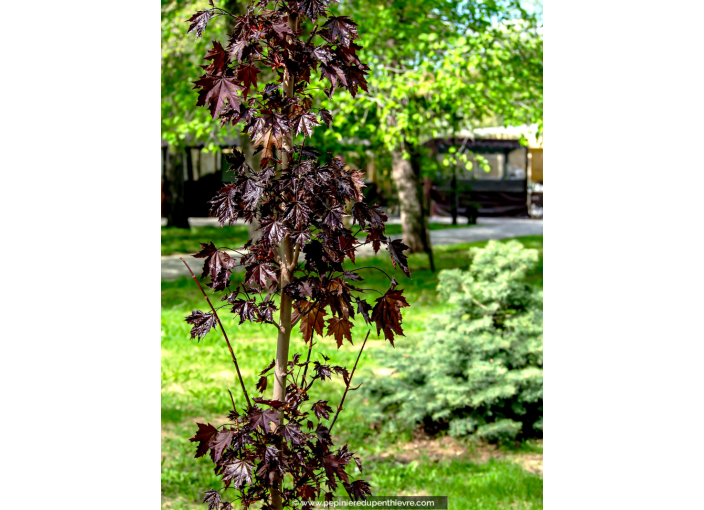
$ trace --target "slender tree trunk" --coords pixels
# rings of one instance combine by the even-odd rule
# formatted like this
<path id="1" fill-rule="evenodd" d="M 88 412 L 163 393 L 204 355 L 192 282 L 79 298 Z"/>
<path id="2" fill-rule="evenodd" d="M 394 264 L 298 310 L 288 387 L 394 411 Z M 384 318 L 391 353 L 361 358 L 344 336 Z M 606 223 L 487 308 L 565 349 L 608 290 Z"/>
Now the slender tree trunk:
<path id="1" fill-rule="evenodd" d="M 279 330 L 277 342 L 277 349 L 275 361 L 273 400 L 285 401 L 286 391 L 286 375 L 290 342 L 292 305 L 292 298 L 283 292 L 284 287 L 290 283 L 293 269 L 295 265 L 294 252 L 289 235 L 286 235 L 281 243 L 281 274 L 279 279 L 281 294 L 279 321 Z M 283 79 L 283 91 L 288 98 L 293 96 L 294 81 L 286 69 Z M 272 490 L 272 505 L 275 510 L 282 510 L 281 486 Z M 284 135 L 282 143 L 284 149 L 292 150 L 292 135 L 289 133 Z M 297 30 L 297 15 L 289 14 L 288 25 L 295 34 Z M 286 170 L 289 165 L 289 155 L 282 151 L 282 170 Z M 278 479 L 279 484 L 283 484 L 283 480 Z"/>
<path id="2" fill-rule="evenodd" d="M 183 152 L 169 149 L 167 152 L 166 173 L 168 206 L 167 209 L 167 226 L 188 229 L 190 228 L 185 204 L 184 189 L 184 167 Z"/>
<path id="3" fill-rule="evenodd" d="M 404 243 L 409 246 L 409 253 L 423 252 L 422 233 L 421 203 L 418 191 L 418 185 L 411 165 L 410 156 L 400 146 L 391 151 L 392 159 L 392 177 L 397 189 L 400 208 L 400 213 Z"/>
<path id="4" fill-rule="evenodd" d="M 427 179 L 427 194 L 425 184 L 421 179 L 421 157 L 417 147 L 413 147 L 411 154 L 411 164 L 418 186 L 418 194 L 420 201 L 420 222 L 423 228 L 420 233 L 423 250 L 428 256 L 429 260 L 429 264 L 432 272 L 435 272 L 434 259 L 429 234 L 428 215 L 429 217 L 430 201 L 429 197 L 431 186 L 430 179 Z"/>
<path id="5" fill-rule="evenodd" d="M 411 153 L 406 150 L 405 143 L 391 151 L 392 158 L 392 178 L 397 188 L 400 205 L 400 212 L 404 244 L 409 245 L 409 253 L 416 253 L 424 252 L 428 253 L 431 270 L 435 271 L 432 250 L 429 240 L 422 188 L 419 177 L 419 166 L 415 171 L 411 159 Z"/>

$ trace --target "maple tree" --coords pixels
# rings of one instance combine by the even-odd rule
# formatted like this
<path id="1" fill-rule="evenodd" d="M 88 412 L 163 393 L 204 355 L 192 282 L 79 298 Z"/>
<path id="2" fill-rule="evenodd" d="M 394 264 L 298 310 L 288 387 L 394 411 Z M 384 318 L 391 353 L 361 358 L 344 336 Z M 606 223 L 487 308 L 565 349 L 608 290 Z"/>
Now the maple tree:
<path id="1" fill-rule="evenodd" d="M 372 489 L 364 480 L 351 480 L 346 468 L 353 460 L 361 471 L 361 461 L 345 446 L 335 449 L 330 435 L 349 391 L 356 367 L 373 328 L 393 345 L 395 335 L 403 335 L 401 308 L 409 306 L 395 278 L 390 277 L 390 289 L 371 305 L 364 297 L 366 290 L 355 286 L 364 267 L 346 271 L 342 265 L 347 257 L 355 264 L 355 253 L 361 246 L 370 245 L 375 253 L 385 246 L 394 265 L 410 276 L 403 241 L 387 239 L 385 232 L 386 215 L 378 205 L 364 202 L 362 172 L 346 168 L 338 157 L 324 164 L 319 150 L 306 144 L 316 126 L 330 126 L 334 118 L 327 109 L 314 108 L 310 82 L 317 74 L 326 84 L 328 97 L 345 88 L 353 97 L 366 90 L 369 67 L 357 58 L 359 36 L 356 23 L 348 16 L 334 16 L 327 11 L 330 0 L 261 0 L 237 16 L 211 3 L 209 8 L 192 15 L 188 31 L 201 38 L 213 18 L 231 16 L 233 28 L 226 46 L 215 40 L 203 59 L 205 74 L 196 81 L 197 106 L 205 107 L 221 126 L 240 126 L 261 156 L 259 168 L 251 168 L 242 152 L 235 150 L 227 159 L 234 177 L 211 201 L 211 214 L 224 226 L 241 218 L 246 222 L 258 222 L 260 234 L 235 250 L 204 243 L 195 257 L 205 259 L 202 274 L 212 292 L 222 292 L 222 305 L 216 309 L 196 275 L 191 271 L 211 310 L 194 312 L 185 319 L 192 326 L 191 337 L 199 339 L 218 327 L 228 346 L 247 405 L 239 413 L 233 400 L 227 423 L 217 427 L 202 423 L 191 441 L 197 443 L 196 458 L 210 454 L 225 487 L 207 491 L 204 500 L 210 510 L 229 508 L 236 499 L 246 508 L 256 502 L 266 509 L 294 508 L 321 496 L 330 501 L 340 483 L 354 500 L 365 499 Z M 255 391 L 264 394 L 273 378 L 273 398 L 249 397 L 235 354 L 217 311 L 226 307 L 240 320 L 273 325 L 278 334 L 275 359 L 261 372 Z M 369 328 L 351 373 L 343 367 L 311 359 L 315 336 L 332 336 L 339 347 L 351 339 L 354 315 L 359 314 Z M 346 387 L 335 413 L 326 400 L 309 404 L 312 385 L 341 376 Z M 309 348 L 305 360 L 300 353 L 289 358 L 290 334 L 296 325 Z M 240 267 L 245 271 L 244 283 L 235 283 L 230 276 Z M 351 211 L 353 232 L 342 220 Z M 274 81 L 260 83 L 265 75 Z"/>

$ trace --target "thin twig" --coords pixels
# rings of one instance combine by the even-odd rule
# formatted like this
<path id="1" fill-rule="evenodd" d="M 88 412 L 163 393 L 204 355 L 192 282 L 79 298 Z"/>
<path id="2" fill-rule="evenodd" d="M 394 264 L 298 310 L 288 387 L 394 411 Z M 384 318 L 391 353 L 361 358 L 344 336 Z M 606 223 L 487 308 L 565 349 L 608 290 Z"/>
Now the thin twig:
<path id="1" fill-rule="evenodd" d="M 364 288 L 359 289 L 362 291 L 371 291 L 376 292 L 383 296 L 384 294 L 379 291 L 378 290 L 369 288 L 370 289 Z"/>
<path id="2" fill-rule="evenodd" d="M 479 302 L 474 298 L 472 298 L 472 301 L 481 308 L 487 311 L 491 311 L 491 310 Z"/>
<path id="3" fill-rule="evenodd" d="M 251 403 L 245 386 L 241 374 L 237 360 L 222 323 L 216 311 L 207 295 L 190 267 L 182 257 L 181 261 L 185 264 L 211 308 L 216 319 L 220 327 L 227 344 L 229 350 L 236 369 L 241 386 L 249 407 L 251 407 Z"/>
<path id="4" fill-rule="evenodd" d="M 233 396 L 231 391 L 229 389 L 227 390 L 231 398 L 232 405 L 233 407 L 233 411 L 237 412 L 236 411 L 236 407 L 235 405 Z"/>
<path id="5" fill-rule="evenodd" d="M 330 427 L 329 432 L 331 433 L 338 416 L 343 407 L 342 407 L 351 384 L 352 379 L 354 375 L 357 365 L 365 346 L 370 333 L 372 329 L 370 329 L 367 334 L 360 350 L 356 361 L 355 362 L 353 369 L 347 382 L 345 391 L 339 404 L 335 415 Z"/>
<path id="6" fill-rule="evenodd" d="M 311 338 L 310 344 L 306 361 L 304 368 L 301 385 L 303 386 L 305 383 L 307 372 L 308 366 L 310 363 L 310 359 L 313 345 L 314 345 L 313 339 Z"/>
<path id="7" fill-rule="evenodd" d="M 392 278 L 384 271 L 379 268 L 372 266 L 363 266 L 365 267 L 356 268 L 349 271 L 351 272 L 355 272 L 359 271 L 363 269 L 375 269 L 381 272 L 386 275 L 389 280 L 392 280 Z"/>

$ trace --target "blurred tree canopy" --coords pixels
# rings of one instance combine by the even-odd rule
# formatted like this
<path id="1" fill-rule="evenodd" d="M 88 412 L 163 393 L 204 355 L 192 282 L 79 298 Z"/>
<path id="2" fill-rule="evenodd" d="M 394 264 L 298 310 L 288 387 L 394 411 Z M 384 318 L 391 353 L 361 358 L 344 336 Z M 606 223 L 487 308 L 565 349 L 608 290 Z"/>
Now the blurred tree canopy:
<path id="1" fill-rule="evenodd" d="M 400 203 L 405 242 L 415 251 L 430 251 L 421 186 L 421 176 L 437 170 L 436 166 L 423 165 L 423 143 L 427 140 L 484 125 L 490 120 L 505 125 L 538 124 L 542 130 L 542 14 L 535 9 L 535 3 L 518 0 L 343 0 L 332 8 L 336 15 L 352 15 L 360 26 L 360 58 L 369 64 L 368 93 L 360 91 L 356 97 L 341 95 L 323 105 L 334 114 L 334 123 L 329 129 L 318 128 L 312 143 L 336 153 L 374 154 L 377 168 L 392 178 Z M 211 148 L 221 141 L 218 137 L 237 137 L 237 128 L 220 131 L 205 109 L 194 108 L 198 93 L 190 89 L 200 74 L 200 60 L 210 42 L 207 31 L 201 40 L 186 35 L 186 18 L 208 5 L 207 0 L 162 0 L 162 136 L 170 145 L 179 146 L 185 141 L 202 142 Z M 244 12 L 250 2 L 231 0 L 215 4 L 236 13 Z M 218 18 L 210 22 L 222 25 L 209 33 L 217 33 L 229 20 Z M 321 96 L 330 82 L 320 78 Z"/>
<path id="2" fill-rule="evenodd" d="M 365 30 L 360 35 L 365 49 L 360 53 L 371 68 L 368 94 L 361 94 L 356 98 L 344 97 L 333 106 L 344 114 L 335 116 L 345 124 L 334 126 L 340 140 L 347 138 L 370 141 L 375 150 L 391 156 L 391 175 L 399 196 L 404 241 L 415 251 L 430 252 L 420 178 L 422 173 L 422 143 L 437 136 L 451 136 L 458 131 L 477 127 L 489 118 L 498 119 L 505 125 L 542 123 L 542 44 L 541 21 L 537 14 L 527 11 L 518 0 L 481 1 L 473 0 L 392 0 L 384 2 L 369 0 L 353 0 L 340 4 L 340 11 L 352 13 Z"/>

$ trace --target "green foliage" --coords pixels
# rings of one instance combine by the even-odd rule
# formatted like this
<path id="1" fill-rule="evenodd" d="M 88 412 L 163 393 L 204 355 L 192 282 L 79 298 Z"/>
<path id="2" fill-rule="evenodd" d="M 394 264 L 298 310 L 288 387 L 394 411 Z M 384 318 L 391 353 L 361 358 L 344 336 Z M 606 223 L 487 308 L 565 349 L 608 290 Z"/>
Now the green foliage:
<path id="1" fill-rule="evenodd" d="M 193 36 L 183 37 L 188 25 L 186 21 L 195 11 L 208 7 L 207 1 L 199 0 L 162 0 L 161 5 L 161 137 L 173 146 L 181 146 L 185 143 L 204 142 L 207 150 L 214 150 L 224 137 L 235 138 L 238 130 L 229 128 L 219 129 L 218 123 L 214 122 L 206 109 L 194 107 L 198 94 L 193 90 L 193 83 L 202 74 L 201 57 L 205 52 L 211 40 L 202 38 L 197 39 Z M 216 18 L 211 21 L 212 33 L 223 32 L 226 22 L 225 18 Z"/>
<path id="2" fill-rule="evenodd" d="M 542 23 L 537 16 L 526 11 L 521 1 L 507 0 L 491 2 L 444 0 L 402 0 L 384 4 L 371 0 L 351 0 L 338 8 L 346 14 L 353 13 L 360 24 L 361 55 L 375 71 L 369 78 L 369 94 L 362 94 L 353 102 L 346 98 L 334 105 L 350 125 L 338 126 L 334 130 L 392 149 L 401 138 L 415 146 L 429 137 L 448 135 L 454 131 L 476 127 L 486 120 L 500 121 L 505 125 L 531 124 L 542 120 Z"/>
<path id="3" fill-rule="evenodd" d="M 473 433 L 484 439 L 497 441 L 542 435 L 542 290 L 526 282 L 528 275 L 538 265 L 539 255 L 536 250 L 524 248 L 517 240 L 504 243 L 490 241 L 485 248 L 470 248 L 471 264 L 469 270 L 451 269 L 440 272 L 438 286 L 439 298 L 450 305 L 437 323 L 418 344 L 405 349 L 402 356 L 386 356 L 386 364 L 397 372 L 394 377 L 373 383 L 368 391 L 380 401 L 383 410 L 406 423 L 442 424 L 448 426 L 450 435 L 461 436 Z"/>

